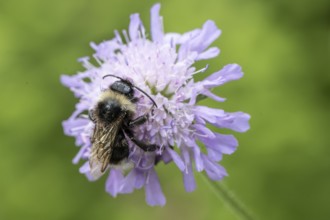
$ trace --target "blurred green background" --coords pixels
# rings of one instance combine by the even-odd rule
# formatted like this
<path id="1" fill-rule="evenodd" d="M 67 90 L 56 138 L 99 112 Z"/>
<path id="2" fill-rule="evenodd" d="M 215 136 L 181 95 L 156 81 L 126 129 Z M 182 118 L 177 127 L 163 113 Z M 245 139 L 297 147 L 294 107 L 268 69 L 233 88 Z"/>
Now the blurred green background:
<path id="1" fill-rule="evenodd" d="M 178 219 L 198 220 L 203 219 L 236 219 L 232 212 L 226 208 L 200 176 L 196 174 L 198 187 L 194 193 L 185 193 L 180 172 L 174 165 L 158 166 L 158 172 L 167 201 L 166 207 L 147 207 L 143 190 L 113 198 L 104 191 L 105 178 L 92 184 L 78 172 L 79 166 L 70 163 L 79 149 L 74 145 L 74 139 L 63 135 L 61 124 L 73 111 L 76 101 L 71 92 L 59 83 L 60 74 L 74 74 L 83 69 L 76 59 L 94 53 L 88 44 L 112 38 L 114 29 L 127 29 L 130 13 L 139 12 L 147 28 L 149 28 L 149 9 L 157 1 L 100 0 L 90 1 L 86 0 L 78 1 L 9 0 L 0 2 L 0 78 L 1 87 L 0 130 L 0 219 L 51 219 L 155 219 L 159 220 Z M 229 111 L 243 111 L 251 114 L 251 130 L 244 134 L 237 134 L 241 146 L 235 154 L 225 157 L 223 163 L 230 175 L 223 181 L 252 211 L 258 219 L 330 219 L 330 154 L 329 103 L 330 93 L 329 54 L 329 40 L 328 5 L 326 0 L 315 2 L 300 1 L 224 0 L 168 0 L 162 2 L 161 13 L 164 17 L 165 31 L 182 33 L 201 26 L 208 19 L 214 20 L 224 33 L 215 43 L 222 51 L 220 57 L 211 60 L 208 74 L 229 63 L 239 63 L 243 68 L 245 75 L 242 80 L 232 82 L 218 89 L 218 94 L 229 99 L 226 103 L 216 106 Z M 209 101 L 209 106 L 216 103 Z"/>

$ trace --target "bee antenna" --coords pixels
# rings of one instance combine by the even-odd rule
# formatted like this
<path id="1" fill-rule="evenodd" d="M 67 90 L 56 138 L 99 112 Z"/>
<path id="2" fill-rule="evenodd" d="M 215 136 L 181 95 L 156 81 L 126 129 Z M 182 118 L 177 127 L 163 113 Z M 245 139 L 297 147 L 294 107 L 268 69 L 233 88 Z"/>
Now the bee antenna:
<path id="1" fill-rule="evenodd" d="M 107 77 L 114 77 L 119 79 L 125 82 L 127 82 L 131 84 L 131 86 L 135 88 L 141 92 L 151 100 L 154 106 L 158 108 L 157 104 L 156 103 L 148 94 L 138 87 L 132 84 L 128 81 L 122 78 L 115 75 L 109 74 L 105 75 L 101 78 L 104 79 Z"/>
<path id="2" fill-rule="evenodd" d="M 134 85 L 132 85 L 132 86 L 141 92 L 150 99 L 155 107 L 158 108 L 157 104 L 156 103 L 148 94 L 138 87 Z"/>
<path id="3" fill-rule="evenodd" d="M 104 78 L 111 76 L 109 77 L 114 77 L 122 80 L 123 81 L 128 81 L 123 79 L 123 78 L 110 74 L 106 74 L 108 75 L 104 75 L 102 78 L 102 79 L 106 79 Z"/>

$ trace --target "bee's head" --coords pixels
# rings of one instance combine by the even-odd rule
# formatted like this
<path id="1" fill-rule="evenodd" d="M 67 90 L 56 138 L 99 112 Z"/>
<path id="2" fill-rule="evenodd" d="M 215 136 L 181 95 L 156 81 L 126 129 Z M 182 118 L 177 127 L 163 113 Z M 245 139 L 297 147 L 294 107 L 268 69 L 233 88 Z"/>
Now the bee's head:
<path id="1" fill-rule="evenodd" d="M 97 109 L 96 113 L 100 120 L 104 122 L 109 123 L 113 122 L 120 114 L 122 110 L 120 104 L 117 100 L 113 99 L 107 99 L 102 101 L 97 104 Z"/>
<path id="2" fill-rule="evenodd" d="M 118 80 L 120 81 L 115 81 L 110 87 L 111 90 L 113 91 L 124 95 L 130 99 L 132 99 L 134 95 L 134 90 L 131 83 L 129 81 L 125 80 Z"/>
<path id="3" fill-rule="evenodd" d="M 115 82 L 110 86 L 110 90 L 124 95 L 130 99 L 131 100 L 133 99 L 134 95 L 134 88 L 138 90 L 150 99 L 155 107 L 157 107 L 157 105 L 156 103 L 148 94 L 138 87 L 134 85 L 129 81 L 117 76 L 110 74 L 103 76 L 103 79 L 107 77 L 114 77 L 120 79 L 120 80 Z"/>

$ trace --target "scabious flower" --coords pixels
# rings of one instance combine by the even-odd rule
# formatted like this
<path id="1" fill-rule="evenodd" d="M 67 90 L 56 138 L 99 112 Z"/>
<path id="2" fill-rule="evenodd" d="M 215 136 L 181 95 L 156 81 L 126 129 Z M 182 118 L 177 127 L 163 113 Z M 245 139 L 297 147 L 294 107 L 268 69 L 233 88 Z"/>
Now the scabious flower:
<path id="1" fill-rule="evenodd" d="M 156 172 L 156 165 L 161 162 L 167 163 L 174 162 L 183 175 L 183 180 L 186 191 L 193 191 L 196 187 L 193 170 L 200 172 L 205 171 L 209 178 L 213 180 L 220 180 L 227 175 L 225 170 L 219 163 L 223 154 L 230 154 L 235 151 L 238 143 L 233 135 L 217 133 L 207 128 L 207 124 L 240 132 L 244 132 L 249 129 L 249 115 L 242 112 L 227 113 L 223 110 L 200 105 L 196 102 L 202 97 L 208 97 L 222 103 L 225 99 L 214 94 L 211 89 L 233 80 L 241 78 L 243 74 L 239 65 L 235 64 L 230 64 L 211 74 L 203 80 L 196 82 L 193 78 L 195 74 L 207 71 L 207 67 L 197 70 L 194 66 L 197 61 L 216 57 L 220 50 L 216 47 L 209 47 L 214 40 L 218 38 L 221 33 L 213 21 L 206 21 L 202 28 L 193 30 L 184 34 L 172 33 L 164 33 L 163 28 L 162 18 L 159 14 L 160 4 L 155 4 L 151 10 L 151 34 L 149 38 L 141 21 L 138 14 L 131 15 L 128 31 L 120 33 L 116 31 L 113 39 L 98 44 L 92 43 L 92 47 L 95 51 L 93 57 L 99 65 L 93 65 L 87 56 L 79 60 L 87 70 L 72 76 L 61 76 L 61 83 L 70 88 L 79 101 L 74 112 L 63 124 L 65 134 L 76 138 L 76 145 L 81 148 L 72 162 L 77 163 L 81 160 L 86 160 L 85 164 L 79 170 L 92 181 L 88 159 L 90 155 L 91 144 L 90 139 L 94 126 L 93 122 L 83 115 L 95 106 L 102 91 L 107 88 L 117 79 L 110 77 L 103 79 L 104 75 L 111 74 L 127 79 L 150 95 L 154 99 L 158 106 L 150 116 L 148 121 L 144 124 L 135 128 L 135 134 L 137 138 L 145 142 L 158 145 L 160 149 L 155 152 L 145 152 L 131 143 L 129 159 L 134 165 L 125 175 L 121 169 L 111 168 L 106 183 L 106 191 L 113 196 L 122 193 L 130 193 L 135 189 L 145 188 L 146 200 L 149 205 L 164 205 L 166 201 L 162 191 Z M 136 117 L 149 111 L 151 105 L 150 100 L 138 92 Z"/>

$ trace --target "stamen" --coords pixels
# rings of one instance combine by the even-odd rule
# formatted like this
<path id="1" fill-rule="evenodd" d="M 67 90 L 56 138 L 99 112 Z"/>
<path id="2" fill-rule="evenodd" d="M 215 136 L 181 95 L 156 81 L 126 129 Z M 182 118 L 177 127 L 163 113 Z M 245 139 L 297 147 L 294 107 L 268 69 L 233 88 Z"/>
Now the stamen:
<path id="1" fill-rule="evenodd" d="M 101 67 L 103 63 L 102 63 L 96 55 L 95 53 L 93 56 L 93 57 L 97 63 L 98 63 Z"/>
<path id="2" fill-rule="evenodd" d="M 115 30 L 114 32 L 116 40 L 117 40 L 119 44 L 123 44 L 122 39 L 119 32 L 117 31 L 119 30 Z"/>
<path id="3" fill-rule="evenodd" d="M 126 30 L 123 30 L 122 32 L 127 44 L 130 42 L 128 35 Z"/>
<path id="4" fill-rule="evenodd" d="M 192 73 L 192 75 L 194 75 L 201 72 L 205 72 L 208 68 L 209 65 L 207 64 L 205 67 Z"/>

